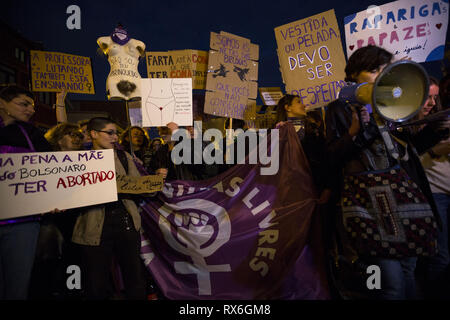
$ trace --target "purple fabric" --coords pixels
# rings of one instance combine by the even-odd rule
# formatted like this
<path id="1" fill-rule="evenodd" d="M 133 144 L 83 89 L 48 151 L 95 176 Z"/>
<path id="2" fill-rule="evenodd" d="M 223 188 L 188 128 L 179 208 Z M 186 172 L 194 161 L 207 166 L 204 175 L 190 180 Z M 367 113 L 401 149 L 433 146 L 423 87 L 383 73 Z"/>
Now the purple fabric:
<path id="1" fill-rule="evenodd" d="M 260 175 L 260 165 L 247 164 L 235 166 L 219 176 L 203 181 L 173 181 L 166 183 L 163 192 L 143 205 L 141 257 L 165 296 L 171 299 L 328 299 L 329 295 L 324 266 L 324 255 L 316 202 L 316 196 L 308 163 L 292 125 L 286 125 L 280 131 L 280 169 L 276 175 Z"/>
<path id="2" fill-rule="evenodd" d="M 125 45 L 130 39 L 126 30 L 120 27 L 116 28 L 115 28 L 114 32 L 111 35 L 111 39 L 116 43 L 120 45 Z M 119 35 L 123 35 L 127 36 L 123 39 L 119 38 L 118 34 Z"/>

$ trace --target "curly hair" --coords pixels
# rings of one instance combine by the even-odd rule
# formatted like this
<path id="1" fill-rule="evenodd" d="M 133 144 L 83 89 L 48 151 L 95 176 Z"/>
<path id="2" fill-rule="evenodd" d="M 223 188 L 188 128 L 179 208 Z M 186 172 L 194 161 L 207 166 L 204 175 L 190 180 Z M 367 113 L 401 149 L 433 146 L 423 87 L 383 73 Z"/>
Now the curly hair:
<path id="1" fill-rule="evenodd" d="M 128 143 L 129 141 L 129 132 L 133 129 L 137 129 L 141 131 L 144 135 L 144 139 L 142 147 L 148 147 L 150 142 L 150 139 L 147 132 L 143 129 L 141 127 L 135 126 L 133 126 L 128 128 L 120 135 L 119 139 L 119 143 L 122 145 L 124 145 Z"/>
<path id="2" fill-rule="evenodd" d="M 83 134 L 80 132 L 79 127 L 78 125 L 71 123 L 61 123 L 51 128 L 46 132 L 44 136 L 53 148 L 53 150 L 58 151 L 62 150 L 61 149 L 58 143 L 64 136 L 70 134 L 68 135 L 75 133 L 75 134 L 79 134 L 81 140 L 83 138 Z"/>

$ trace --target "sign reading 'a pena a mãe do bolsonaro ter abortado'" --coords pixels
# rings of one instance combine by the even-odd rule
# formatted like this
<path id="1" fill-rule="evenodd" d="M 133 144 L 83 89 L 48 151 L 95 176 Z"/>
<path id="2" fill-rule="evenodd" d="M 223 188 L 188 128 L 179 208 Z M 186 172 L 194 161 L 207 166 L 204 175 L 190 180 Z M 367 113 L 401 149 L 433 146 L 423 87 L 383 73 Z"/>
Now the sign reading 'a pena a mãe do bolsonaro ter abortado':
<path id="1" fill-rule="evenodd" d="M 449 12 L 449 2 L 436 0 L 400 0 L 379 6 L 371 6 L 365 10 L 345 17 L 344 21 L 347 57 L 359 48 L 368 45 L 375 45 L 385 49 L 393 54 L 396 60 L 407 57 L 417 62 L 425 62 L 443 59 L 444 55 L 448 24 Z"/>
<path id="2" fill-rule="evenodd" d="M 38 92 L 59 92 L 63 90 L 74 93 L 95 94 L 92 69 L 91 64 L 91 59 L 87 57 L 75 55 L 56 52 L 48 52 L 31 50 L 30 54 L 31 74 L 32 90 Z"/>
<path id="3" fill-rule="evenodd" d="M 48 212 L 54 209 L 67 209 L 115 201 L 117 200 L 116 180 L 113 149 L 105 150 L 80 151 L 60 152 L 34 153 L 0 154 L 0 201 L 1 205 L 0 220 Z"/>
<path id="4" fill-rule="evenodd" d="M 208 52 L 206 51 L 186 49 L 187 50 L 176 50 L 165 52 L 146 52 L 146 57 L 148 78 L 192 78 L 192 89 L 205 89 L 208 64 Z"/>

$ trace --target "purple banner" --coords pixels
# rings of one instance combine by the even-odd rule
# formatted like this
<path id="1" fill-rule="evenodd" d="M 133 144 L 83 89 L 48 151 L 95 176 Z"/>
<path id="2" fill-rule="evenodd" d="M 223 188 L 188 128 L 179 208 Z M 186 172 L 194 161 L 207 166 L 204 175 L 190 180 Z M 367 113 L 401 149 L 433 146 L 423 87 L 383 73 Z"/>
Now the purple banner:
<path id="1" fill-rule="evenodd" d="M 165 296 L 170 299 L 329 299 L 329 294 L 325 272 L 316 195 L 308 163 L 293 127 L 289 125 L 280 129 L 279 151 L 280 155 L 280 169 L 276 175 L 260 175 L 260 164 L 237 165 L 221 175 L 205 181 L 172 181 L 166 184 L 163 192 L 143 206 L 142 219 L 143 229 L 141 255 L 153 277 Z"/>

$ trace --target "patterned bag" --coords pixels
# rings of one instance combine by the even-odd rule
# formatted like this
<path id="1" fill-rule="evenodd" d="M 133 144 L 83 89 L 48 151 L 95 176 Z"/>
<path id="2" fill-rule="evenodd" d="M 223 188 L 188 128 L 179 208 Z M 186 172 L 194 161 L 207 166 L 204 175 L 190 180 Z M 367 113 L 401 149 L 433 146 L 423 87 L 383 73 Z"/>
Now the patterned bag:
<path id="1" fill-rule="evenodd" d="M 357 174 L 345 176 L 341 202 L 343 221 L 345 228 L 349 235 L 353 248 L 361 255 L 366 255 L 389 258 L 399 258 L 417 256 L 433 256 L 437 250 L 437 227 L 432 210 L 425 197 L 416 184 L 411 179 L 404 170 L 397 166 L 386 170 L 365 172 Z"/>

